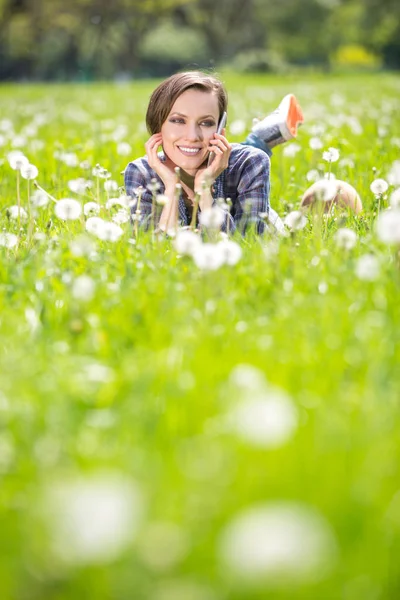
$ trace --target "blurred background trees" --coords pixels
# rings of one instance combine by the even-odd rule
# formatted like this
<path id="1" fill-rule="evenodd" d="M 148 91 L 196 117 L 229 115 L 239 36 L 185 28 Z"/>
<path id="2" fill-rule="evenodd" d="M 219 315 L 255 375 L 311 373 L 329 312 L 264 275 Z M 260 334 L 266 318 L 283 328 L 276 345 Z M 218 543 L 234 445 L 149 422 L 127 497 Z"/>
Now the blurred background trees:
<path id="1" fill-rule="evenodd" d="M 394 0 L 262 0 L 68 0 L 0 0 L 0 79 L 89 80 L 103 78 L 120 78 L 162 76 L 183 68 L 229 67 L 241 71 L 263 71 L 282 72 L 296 67 L 325 68 L 400 68 L 400 2 Z"/>

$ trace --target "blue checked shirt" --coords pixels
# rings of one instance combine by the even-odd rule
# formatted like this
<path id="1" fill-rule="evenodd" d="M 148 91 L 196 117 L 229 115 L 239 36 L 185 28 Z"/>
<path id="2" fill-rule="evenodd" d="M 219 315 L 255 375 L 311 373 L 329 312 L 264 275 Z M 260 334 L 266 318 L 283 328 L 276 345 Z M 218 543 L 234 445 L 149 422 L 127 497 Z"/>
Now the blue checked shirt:
<path id="1" fill-rule="evenodd" d="M 264 233 L 265 224 L 258 214 L 269 213 L 270 174 L 270 160 L 268 155 L 260 149 L 245 145 L 233 143 L 228 166 L 216 179 L 212 188 L 214 203 L 220 198 L 226 199 L 230 198 L 232 205 L 224 223 L 221 229 L 226 231 L 229 223 L 229 231 L 233 232 L 237 229 L 243 234 L 250 223 L 254 225 L 258 234 Z M 124 172 L 125 189 L 128 196 L 135 197 L 137 188 L 143 187 L 140 208 L 140 219 L 142 223 L 148 222 L 152 208 L 152 193 L 148 187 L 153 178 L 160 184 L 156 194 L 164 193 L 164 186 L 158 175 L 151 169 L 146 156 L 129 163 Z M 190 216 L 182 193 L 179 200 L 179 218 L 182 226 L 190 224 Z M 159 153 L 160 160 L 166 159 L 163 154 Z M 132 207 L 132 215 L 135 211 L 137 207 Z"/>

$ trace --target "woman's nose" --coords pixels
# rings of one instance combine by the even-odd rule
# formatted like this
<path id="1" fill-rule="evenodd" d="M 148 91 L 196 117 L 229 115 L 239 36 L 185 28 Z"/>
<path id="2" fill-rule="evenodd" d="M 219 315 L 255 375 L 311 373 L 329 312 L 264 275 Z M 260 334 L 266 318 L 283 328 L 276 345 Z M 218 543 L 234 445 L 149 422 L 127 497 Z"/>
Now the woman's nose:
<path id="1" fill-rule="evenodd" d="M 202 138 L 201 133 L 201 128 L 196 124 L 192 124 L 188 123 L 186 132 L 186 136 L 189 142 L 190 141 L 197 141 Z"/>

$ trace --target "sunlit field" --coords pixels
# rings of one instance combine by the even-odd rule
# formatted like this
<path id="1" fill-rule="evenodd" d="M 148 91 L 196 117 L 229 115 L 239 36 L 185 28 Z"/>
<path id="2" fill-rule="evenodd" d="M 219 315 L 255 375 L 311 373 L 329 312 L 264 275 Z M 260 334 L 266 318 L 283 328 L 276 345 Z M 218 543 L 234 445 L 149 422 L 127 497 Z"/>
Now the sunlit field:
<path id="1" fill-rule="evenodd" d="M 234 234 L 229 240 L 203 227 L 196 250 L 187 249 L 178 230 L 162 238 L 129 222 L 130 199 L 124 196 L 122 172 L 129 161 L 144 154 L 146 105 L 156 82 L 82 85 L 3 85 L 0 89 L 0 300 L 0 589 L 2 600 L 92 599 L 133 600 L 390 600 L 400 596 L 400 270 L 400 80 L 395 75 L 273 78 L 225 76 L 230 98 L 227 138 L 234 143 L 243 140 L 255 116 L 261 117 L 275 108 L 284 94 L 294 91 L 304 109 L 305 122 L 296 140 L 275 149 L 272 159 L 271 204 L 286 223 L 280 233 L 271 226 L 264 236 Z M 332 181 L 334 177 L 355 186 L 364 207 L 358 216 L 340 208 L 298 212 L 304 191 L 318 180 Z"/>

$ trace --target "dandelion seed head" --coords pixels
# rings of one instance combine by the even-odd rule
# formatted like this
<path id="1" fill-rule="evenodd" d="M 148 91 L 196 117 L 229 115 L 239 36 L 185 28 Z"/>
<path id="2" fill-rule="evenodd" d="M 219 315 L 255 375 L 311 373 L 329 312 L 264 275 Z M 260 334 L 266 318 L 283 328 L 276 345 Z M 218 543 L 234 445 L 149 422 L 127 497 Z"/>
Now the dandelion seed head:
<path id="1" fill-rule="evenodd" d="M 74 220 L 79 219 L 82 213 L 82 206 L 77 200 L 66 198 L 58 201 L 55 206 L 55 213 L 58 218 L 65 221 L 70 220 Z"/>
<path id="2" fill-rule="evenodd" d="M 292 231 L 297 231 L 302 229 L 306 226 L 307 222 L 306 216 L 300 211 L 292 211 L 285 217 L 283 221 L 286 226 Z"/>
<path id="3" fill-rule="evenodd" d="M 357 235 L 355 231 L 351 229 L 347 228 L 340 228 L 335 234 L 334 238 L 336 243 L 338 247 L 344 250 L 350 250 L 356 245 L 357 241 Z"/>
<path id="4" fill-rule="evenodd" d="M 217 244 L 205 243 L 200 245 L 199 245 L 193 250 L 192 257 L 197 267 L 202 270 L 209 271 L 216 270 L 220 268 L 224 263 L 224 258 L 223 254 Z"/>
<path id="5" fill-rule="evenodd" d="M 192 256 L 194 252 L 202 243 L 201 239 L 198 234 L 188 230 L 178 230 L 177 234 L 174 241 L 174 246 L 178 254 Z"/>
<path id="6" fill-rule="evenodd" d="M 357 276 L 360 280 L 367 281 L 373 281 L 377 280 L 380 274 L 380 265 L 378 259 L 373 254 L 367 254 L 360 257 L 357 261 L 355 271 Z"/>
<path id="7" fill-rule="evenodd" d="M 370 186 L 371 191 L 378 197 L 382 195 L 387 191 L 389 186 L 388 185 L 387 181 L 381 178 L 378 178 L 373 181 Z"/>
<path id="8" fill-rule="evenodd" d="M 384 243 L 388 245 L 400 245 L 400 209 L 389 209 L 381 212 L 376 222 L 376 230 L 378 238 Z"/>
<path id="9" fill-rule="evenodd" d="M 234 577 L 251 583 L 258 580 L 271 579 L 285 583 L 288 579 L 299 583 L 317 580 L 326 575 L 334 565 L 337 554 L 337 545 L 335 537 L 327 521 L 311 507 L 293 502 L 272 502 L 248 508 L 236 515 L 223 531 L 218 544 L 218 555 L 224 569 L 228 570 Z"/>
<path id="10" fill-rule="evenodd" d="M 324 151 L 322 157 L 326 162 L 331 163 L 335 162 L 339 159 L 340 155 L 339 151 L 335 148 L 334 147 L 330 147 L 327 151 Z"/>
<path id="11" fill-rule="evenodd" d="M 99 214 L 100 210 L 100 205 L 93 201 L 91 201 L 84 204 L 83 211 L 85 216 L 91 215 L 95 215 Z"/>
<path id="12" fill-rule="evenodd" d="M 19 218 L 23 220 L 25 220 L 29 217 L 27 213 L 23 207 L 18 207 L 18 205 L 14 205 L 7 208 L 7 213 L 10 218 L 16 220 Z"/>
<path id="13" fill-rule="evenodd" d="M 226 239 L 217 243 L 222 254 L 224 263 L 225 264 L 232 266 L 236 264 L 241 259 L 242 255 L 242 250 L 241 246 L 237 243 L 231 240 Z"/>
<path id="14" fill-rule="evenodd" d="M 21 175 L 24 179 L 28 180 L 32 180 L 37 178 L 39 172 L 36 166 L 29 163 L 27 164 L 22 166 L 20 170 Z"/>
<path id="15" fill-rule="evenodd" d="M 201 225 L 208 229 L 219 229 L 224 222 L 225 218 L 225 213 L 221 208 L 217 206 L 213 206 L 213 207 L 206 209 L 200 213 L 199 217 L 199 221 Z"/>
<path id="16" fill-rule="evenodd" d="M 2 246 L 6 248 L 12 248 L 16 246 L 18 242 L 18 238 L 15 234 L 9 233 L 0 233 L 0 246 Z"/>

